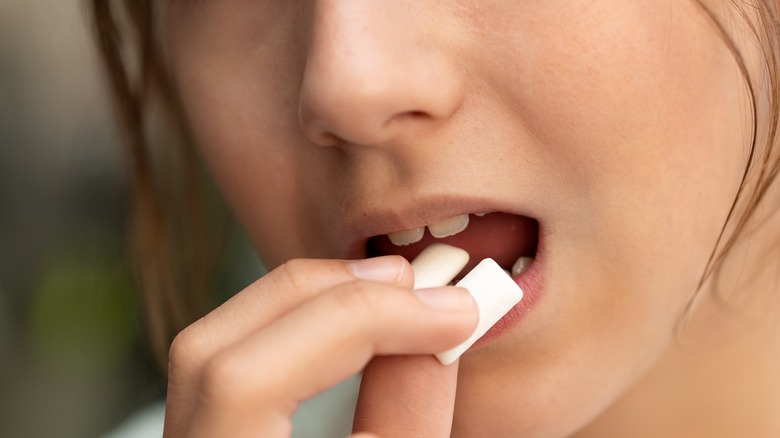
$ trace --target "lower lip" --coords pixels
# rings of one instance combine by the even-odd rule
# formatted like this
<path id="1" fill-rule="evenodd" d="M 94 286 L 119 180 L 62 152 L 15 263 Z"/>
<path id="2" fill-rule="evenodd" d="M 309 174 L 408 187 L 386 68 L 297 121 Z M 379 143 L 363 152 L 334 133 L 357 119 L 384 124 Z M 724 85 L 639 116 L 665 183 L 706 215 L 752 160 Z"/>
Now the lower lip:
<path id="1" fill-rule="evenodd" d="M 541 234 L 540 232 L 539 244 L 535 258 L 529 267 L 519 275 L 514 277 L 515 283 L 523 290 L 523 297 L 520 302 L 513 307 L 476 342 L 471 348 L 471 350 L 484 346 L 494 341 L 514 328 L 532 308 L 543 294 L 544 285 L 542 267 L 543 269 L 543 253 L 541 243 Z"/>

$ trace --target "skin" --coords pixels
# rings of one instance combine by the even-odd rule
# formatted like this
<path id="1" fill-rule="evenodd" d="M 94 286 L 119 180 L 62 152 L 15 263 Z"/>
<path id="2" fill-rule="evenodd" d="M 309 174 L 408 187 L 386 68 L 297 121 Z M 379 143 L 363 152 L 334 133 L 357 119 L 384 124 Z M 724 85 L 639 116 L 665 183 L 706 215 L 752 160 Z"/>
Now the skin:
<path id="1" fill-rule="evenodd" d="M 682 353 L 675 341 L 675 327 L 694 292 L 737 191 L 745 165 L 746 99 L 735 62 L 702 9 L 693 2 L 673 0 L 533 1 L 395 1 L 363 0 L 170 2 L 164 12 L 164 36 L 169 65 L 202 155 L 267 265 L 275 270 L 178 336 L 172 349 L 166 436 L 285 435 L 294 405 L 359 370 L 376 354 L 402 355 L 374 360 L 365 374 L 355 429 L 387 436 L 706 436 L 735 436 L 733 432 L 780 433 L 770 414 L 748 419 L 733 403 L 774 403 L 766 348 L 719 316 L 693 320 L 698 333 Z M 476 321 L 474 305 L 458 288 L 444 288 L 428 293 L 440 303 L 451 297 L 445 310 L 426 305 L 411 288 L 411 273 L 405 261 L 389 256 L 359 265 L 333 260 L 289 260 L 346 258 L 344 236 L 363 215 L 407 229 L 453 215 L 443 206 L 476 200 L 538 220 L 543 237 L 545 289 L 541 299 L 514 329 L 445 369 L 426 356 L 465 340 Z M 695 315 L 715 315 L 711 305 L 701 304 Z M 772 287 L 758 279 L 749 287 L 757 292 Z M 712 1 L 713 10 L 728 15 L 721 3 Z M 752 382 L 756 392 L 737 391 Z"/>

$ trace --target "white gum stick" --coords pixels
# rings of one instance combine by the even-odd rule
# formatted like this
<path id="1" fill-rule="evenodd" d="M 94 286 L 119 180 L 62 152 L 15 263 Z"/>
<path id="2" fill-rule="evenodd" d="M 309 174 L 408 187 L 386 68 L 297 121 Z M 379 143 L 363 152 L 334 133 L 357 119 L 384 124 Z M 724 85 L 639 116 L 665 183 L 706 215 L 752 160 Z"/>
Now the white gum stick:
<path id="1" fill-rule="evenodd" d="M 456 277 L 461 270 L 465 267 L 469 260 L 469 256 L 468 252 L 462 249 L 445 244 L 435 243 L 424 249 L 411 263 L 415 278 L 414 289 L 420 289 L 445 286 Z"/>
<path id="2" fill-rule="evenodd" d="M 479 315 L 479 321 L 475 330 L 467 340 L 449 350 L 435 355 L 443 365 L 449 365 L 456 360 L 481 337 L 513 307 L 522 300 L 523 292 L 515 282 L 494 260 L 488 258 L 483 260 L 455 285 L 469 291 L 477 304 Z M 466 266 L 469 257 L 467 252 L 462 249 L 442 244 L 434 244 L 425 249 L 411 264 L 415 275 L 415 289 L 445 286 Z"/>
<path id="3" fill-rule="evenodd" d="M 479 320 L 476 329 L 467 340 L 449 350 L 436 354 L 437 359 L 444 365 L 449 365 L 456 360 L 479 339 L 514 306 L 522 300 L 523 292 L 511 277 L 492 259 L 485 258 L 461 280 L 455 286 L 462 287 L 468 290 L 475 300 L 479 310 Z"/>

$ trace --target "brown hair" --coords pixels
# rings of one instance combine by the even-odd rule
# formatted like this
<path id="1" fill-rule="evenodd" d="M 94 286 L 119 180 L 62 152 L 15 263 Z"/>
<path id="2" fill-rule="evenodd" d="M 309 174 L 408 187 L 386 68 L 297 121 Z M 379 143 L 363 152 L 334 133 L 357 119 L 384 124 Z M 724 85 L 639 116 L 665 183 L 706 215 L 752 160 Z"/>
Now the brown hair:
<path id="1" fill-rule="evenodd" d="M 195 319 L 207 312 L 214 303 L 211 278 L 216 261 L 215 240 L 208 205 L 208 185 L 189 139 L 156 43 L 152 0 L 89 0 L 97 42 L 125 138 L 125 152 L 131 178 L 131 196 L 133 207 L 132 232 L 147 326 L 155 355 L 165 364 L 168 346 L 174 335 Z M 697 0 L 709 14 L 741 68 L 751 95 L 753 111 L 753 135 L 749 158 L 738 194 L 702 277 L 702 283 L 721 268 L 725 258 L 749 223 L 780 171 L 778 116 L 780 112 L 780 26 L 777 0 L 732 0 L 756 40 L 760 42 L 770 91 L 766 137 L 759 139 L 757 98 L 753 79 L 748 74 L 746 63 L 724 26 Z M 173 137 L 165 144 L 151 141 L 154 120 L 150 113 L 164 116 L 172 130 L 166 132 Z M 764 148 L 756 148 L 759 141 L 766 143 Z M 730 224 L 733 232 L 725 233 Z"/>
<path id="2" fill-rule="evenodd" d="M 764 202 L 780 170 L 780 18 L 778 14 L 779 0 L 756 0 L 754 6 L 743 0 L 730 0 L 745 30 L 759 45 L 763 69 L 758 74 L 766 74 L 764 78 L 751 76 L 747 61 L 738 48 L 735 40 L 723 22 L 700 0 L 695 0 L 715 26 L 721 37 L 737 63 L 748 91 L 752 121 L 749 153 L 738 191 L 699 282 L 698 290 L 701 290 L 707 280 L 714 276 L 716 280 L 723 267 L 725 260 L 755 217 L 756 208 Z M 755 90 L 763 84 L 770 91 L 764 106 Z M 763 128 L 763 138 L 758 137 L 762 132 L 760 128 L 761 115 L 766 115 L 766 124 Z M 717 299 L 722 302 L 726 299 L 719 295 L 717 280 L 714 286 Z M 685 314 L 690 313 L 693 298 L 686 308 Z M 760 149 L 756 148 L 760 144 L 764 146 Z M 731 225 L 731 233 L 726 232 Z"/>
<path id="3" fill-rule="evenodd" d="M 210 187 L 189 139 L 157 46 L 155 42 L 152 0 L 90 0 L 96 40 L 113 96 L 124 139 L 124 153 L 130 178 L 129 188 L 132 207 L 131 239 L 145 324 L 153 352 L 162 366 L 166 363 L 168 346 L 175 335 L 197 318 L 210 310 L 216 299 L 213 289 L 213 278 L 220 251 L 219 237 L 224 237 L 223 221 L 219 214 L 223 209 L 215 196 L 210 196 Z M 161 119 L 167 123 L 154 125 Z"/>

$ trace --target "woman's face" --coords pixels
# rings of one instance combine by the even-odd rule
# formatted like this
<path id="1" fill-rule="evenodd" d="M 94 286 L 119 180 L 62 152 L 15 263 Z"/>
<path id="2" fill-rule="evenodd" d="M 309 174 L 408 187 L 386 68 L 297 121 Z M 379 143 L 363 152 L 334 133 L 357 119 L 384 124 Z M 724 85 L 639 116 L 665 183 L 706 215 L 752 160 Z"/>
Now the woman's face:
<path id="1" fill-rule="evenodd" d="M 298 257 L 345 258 L 392 252 L 410 255 L 434 239 L 396 249 L 382 235 L 423 226 L 466 213 L 492 212 L 450 239 L 479 257 L 495 254 L 507 268 L 517 256 L 536 254 L 532 279 L 523 279 L 529 304 L 511 329 L 462 357 L 454 434 L 481 431 L 482 436 L 562 436 L 578 429 L 629 387 L 671 341 L 674 325 L 695 289 L 735 195 L 745 162 L 744 98 L 736 65 L 712 23 L 694 1 L 663 0 L 399 1 L 362 0 L 170 1 L 164 17 L 171 66 L 195 137 L 212 172 L 269 268 Z"/>

